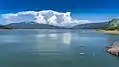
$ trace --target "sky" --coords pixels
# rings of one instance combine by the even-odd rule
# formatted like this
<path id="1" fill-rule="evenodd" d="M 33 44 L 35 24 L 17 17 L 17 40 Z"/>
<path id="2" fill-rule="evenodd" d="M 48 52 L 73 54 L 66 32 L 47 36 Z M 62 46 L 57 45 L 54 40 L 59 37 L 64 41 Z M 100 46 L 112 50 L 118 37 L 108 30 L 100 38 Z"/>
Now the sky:
<path id="1" fill-rule="evenodd" d="M 24 11 L 35 11 L 48 10 L 52 10 L 60 12 L 71 12 L 71 16 L 76 19 L 85 20 L 96 21 L 94 22 L 109 20 L 115 17 L 118 17 L 119 15 L 119 0 L 0 0 L 0 14 L 14 13 Z"/>

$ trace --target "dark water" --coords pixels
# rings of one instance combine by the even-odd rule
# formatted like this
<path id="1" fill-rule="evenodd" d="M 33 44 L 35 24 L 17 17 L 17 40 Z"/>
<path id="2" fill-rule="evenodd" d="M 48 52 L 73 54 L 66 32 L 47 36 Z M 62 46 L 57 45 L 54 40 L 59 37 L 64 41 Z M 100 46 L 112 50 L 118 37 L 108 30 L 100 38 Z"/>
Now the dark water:
<path id="1" fill-rule="evenodd" d="M 105 46 L 109 45 L 115 41 L 119 40 L 119 35 L 106 34 L 97 32 L 93 30 L 53 30 L 47 30 L 43 29 L 45 30 L 0 30 L 0 67 L 119 67 L 119 58 L 111 55 L 105 52 L 104 49 Z"/>

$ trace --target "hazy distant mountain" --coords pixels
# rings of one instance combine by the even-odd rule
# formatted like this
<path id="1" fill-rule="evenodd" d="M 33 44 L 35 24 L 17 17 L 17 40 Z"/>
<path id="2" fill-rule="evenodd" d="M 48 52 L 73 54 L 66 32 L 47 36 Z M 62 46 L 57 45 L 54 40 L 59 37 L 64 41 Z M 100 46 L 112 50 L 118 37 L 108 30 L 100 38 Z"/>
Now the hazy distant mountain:
<path id="1" fill-rule="evenodd" d="M 94 23 L 90 23 L 77 25 L 73 27 L 70 28 L 57 26 L 45 24 L 41 24 L 34 22 L 22 22 L 18 23 L 13 23 L 6 25 L 8 27 L 14 29 L 100 29 L 106 27 L 108 24 L 108 22 Z"/>
<path id="2" fill-rule="evenodd" d="M 9 29 L 11 28 L 1 25 L 0 24 L 0 29 Z"/>
<path id="3" fill-rule="evenodd" d="M 77 25 L 72 28 L 77 29 L 79 28 L 80 29 L 99 29 L 103 28 L 108 25 L 108 22 L 102 22 L 98 23 L 90 23 Z"/>
<path id="4" fill-rule="evenodd" d="M 5 26 L 9 27 L 13 29 L 61 29 L 62 27 L 55 26 L 46 24 L 41 24 L 33 22 L 22 22 L 18 23 L 12 23 Z"/>

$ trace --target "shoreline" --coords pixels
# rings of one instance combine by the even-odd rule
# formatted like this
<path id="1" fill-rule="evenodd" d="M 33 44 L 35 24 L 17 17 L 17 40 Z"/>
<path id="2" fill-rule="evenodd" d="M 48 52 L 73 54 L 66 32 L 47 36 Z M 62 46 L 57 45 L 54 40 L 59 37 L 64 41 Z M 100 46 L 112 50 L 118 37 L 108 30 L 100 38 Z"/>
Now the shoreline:
<path id="1" fill-rule="evenodd" d="M 114 31 L 108 30 L 109 31 L 105 30 L 98 30 L 98 32 L 106 33 L 111 34 L 119 34 L 119 31 L 115 30 Z"/>
<path id="2" fill-rule="evenodd" d="M 105 51 L 111 54 L 112 55 L 119 57 L 119 41 L 116 41 L 116 42 L 108 46 L 106 46 Z M 111 31 L 111 30 L 106 31 L 108 30 L 98 30 L 98 32 L 100 32 L 110 34 L 119 34 L 119 31 L 115 30 Z"/>

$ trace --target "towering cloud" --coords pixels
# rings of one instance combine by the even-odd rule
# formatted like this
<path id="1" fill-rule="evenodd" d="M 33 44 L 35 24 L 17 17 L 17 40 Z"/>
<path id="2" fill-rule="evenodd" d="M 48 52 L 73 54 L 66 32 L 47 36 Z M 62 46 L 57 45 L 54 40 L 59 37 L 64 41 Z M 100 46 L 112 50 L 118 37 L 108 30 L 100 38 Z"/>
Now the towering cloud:
<path id="1" fill-rule="evenodd" d="M 15 13 L 1 14 L 1 17 L 5 24 L 6 23 L 7 24 L 12 23 L 27 22 L 34 22 L 42 24 L 50 24 L 58 26 L 70 26 L 78 24 L 88 23 L 91 21 L 85 20 L 80 20 L 72 19 L 70 14 L 72 13 L 68 12 L 64 13 L 54 11 L 52 10 L 44 10 L 42 11 L 27 11 Z"/>

